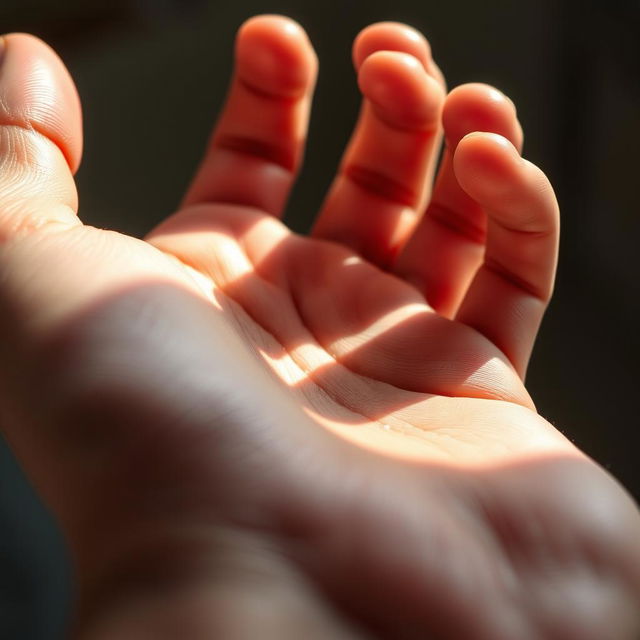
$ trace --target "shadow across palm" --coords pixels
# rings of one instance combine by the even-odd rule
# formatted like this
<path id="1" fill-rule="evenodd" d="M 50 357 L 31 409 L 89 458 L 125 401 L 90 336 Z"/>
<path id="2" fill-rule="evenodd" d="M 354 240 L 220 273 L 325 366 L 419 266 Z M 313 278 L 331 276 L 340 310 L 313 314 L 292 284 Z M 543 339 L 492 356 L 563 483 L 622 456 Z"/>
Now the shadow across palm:
<path id="1" fill-rule="evenodd" d="M 473 452 L 479 461 L 495 449 L 495 441 L 503 439 L 501 450 L 562 446 L 562 438 L 552 436 L 545 422 L 529 410 L 533 407 L 520 379 L 503 354 L 482 335 L 463 324 L 438 316 L 412 286 L 358 257 L 353 251 L 332 242 L 297 236 L 271 217 L 253 209 L 223 205 L 206 205 L 179 213 L 150 234 L 151 242 L 200 275 L 199 281 L 250 349 L 258 352 L 286 389 L 291 401 L 300 405 L 322 425 L 367 445 L 367 440 L 381 451 L 404 450 L 407 455 L 440 456 L 445 451 L 458 461 Z M 505 420 L 495 420 L 489 428 L 487 415 L 501 401 Z M 399 447 L 390 440 L 407 436 L 410 441 Z M 456 451 L 456 429 L 461 440 Z M 446 444 L 437 441 L 441 433 Z"/>

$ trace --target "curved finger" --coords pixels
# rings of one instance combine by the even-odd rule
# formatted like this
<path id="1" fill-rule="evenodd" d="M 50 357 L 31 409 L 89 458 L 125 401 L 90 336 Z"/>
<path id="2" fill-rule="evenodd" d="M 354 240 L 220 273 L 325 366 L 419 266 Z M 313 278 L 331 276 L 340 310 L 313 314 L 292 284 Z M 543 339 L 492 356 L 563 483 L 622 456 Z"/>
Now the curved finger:
<path id="1" fill-rule="evenodd" d="M 59 221 L 71 224 L 76 224 L 77 197 L 73 174 L 79 166 L 82 148 L 82 129 L 80 103 L 74 84 L 62 62 L 51 48 L 33 35 L 15 33 L 0 38 L 0 241 L 6 241 L 52 221 Z"/>
<path id="2" fill-rule="evenodd" d="M 459 185 L 454 172 L 453 157 L 457 144 L 467 134 L 476 131 L 494 132 L 507 137 L 517 148 L 521 148 L 523 135 L 513 104 L 504 94 L 489 85 L 470 83 L 453 89 L 446 99 L 443 111 L 443 121 L 446 143 L 446 148 L 431 200 L 421 221 L 395 265 L 395 271 L 416 286 L 425 296 L 431 307 L 446 317 L 453 317 L 482 259 L 486 232 L 486 216 L 481 205 L 472 199 Z"/>
<path id="3" fill-rule="evenodd" d="M 313 89 L 317 72 L 317 59 L 304 30 L 295 22 L 282 16 L 264 15 L 249 19 L 238 31 L 235 47 L 235 70 L 226 102 L 200 166 L 183 202 L 183 206 L 208 202 L 230 203 L 255 207 L 275 215 L 281 215 L 302 159 Z"/>
<path id="4" fill-rule="evenodd" d="M 354 249 L 380 267 L 390 264 L 417 222 L 417 216 L 426 198 L 440 140 L 440 114 L 444 94 L 441 80 L 424 70 L 431 67 L 428 45 L 422 36 L 406 26 L 393 23 L 384 23 L 365 30 L 356 40 L 354 46 L 354 62 L 358 70 L 358 83 L 364 97 L 362 108 L 353 134 L 313 230 L 315 236 L 337 241 Z M 374 49 L 378 47 L 394 47 L 394 51 Z"/>
<path id="5" fill-rule="evenodd" d="M 488 218 L 486 248 L 483 263 L 471 283 L 458 312 L 456 319 L 480 331 L 505 353 L 520 375 L 524 377 L 531 351 L 542 317 L 552 293 L 556 269 L 559 233 L 559 210 L 553 190 L 547 178 L 539 168 L 522 158 L 510 142 L 497 134 L 476 133 L 465 137 L 458 145 L 454 159 L 454 169 L 461 187 L 486 211 Z"/>

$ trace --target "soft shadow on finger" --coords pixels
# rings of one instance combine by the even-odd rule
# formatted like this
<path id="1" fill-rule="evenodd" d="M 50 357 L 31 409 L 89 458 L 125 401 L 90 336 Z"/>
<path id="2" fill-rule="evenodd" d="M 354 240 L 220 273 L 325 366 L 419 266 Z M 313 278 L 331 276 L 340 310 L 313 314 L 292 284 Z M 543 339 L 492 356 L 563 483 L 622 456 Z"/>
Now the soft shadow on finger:
<path id="1" fill-rule="evenodd" d="M 494 132 L 506 137 L 519 149 L 522 145 L 522 132 L 513 104 L 503 93 L 486 84 L 471 83 L 456 88 L 449 93 L 445 102 L 443 113 L 446 148 L 430 202 L 420 222 L 394 267 L 394 271 L 416 286 L 435 310 L 446 317 L 453 317 L 470 283 L 482 261 L 486 230 L 486 215 L 481 206 L 466 193 L 458 183 L 453 167 L 453 155 L 459 142 L 466 134 L 476 131 Z"/>

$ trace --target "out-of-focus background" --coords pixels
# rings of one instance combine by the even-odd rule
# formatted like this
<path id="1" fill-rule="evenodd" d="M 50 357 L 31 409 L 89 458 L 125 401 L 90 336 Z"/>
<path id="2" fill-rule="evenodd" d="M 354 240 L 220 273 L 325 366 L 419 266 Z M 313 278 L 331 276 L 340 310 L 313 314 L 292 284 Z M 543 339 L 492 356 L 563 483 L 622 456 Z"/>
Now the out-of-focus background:
<path id="1" fill-rule="evenodd" d="M 470 81 L 491 82 L 514 99 L 525 130 L 525 156 L 542 167 L 555 185 L 563 213 L 563 236 L 556 296 L 543 326 L 527 380 L 540 412 L 619 479 L 639 499 L 640 495 L 639 377 L 640 341 L 638 335 L 640 259 L 639 169 L 640 127 L 640 4 L 637 0 L 517 0 L 439 2 L 424 0 L 263 1 L 169 0 L 123 0 L 99 1 L 0 0 L 0 31 L 30 31 L 45 39 L 59 52 L 74 76 L 84 105 L 86 145 L 83 165 L 78 175 L 82 218 L 88 223 L 140 235 L 174 209 L 197 162 L 227 87 L 235 30 L 245 19 L 257 13 L 282 13 L 299 20 L 308 31 L 321 62 L 306 164 L 289 206 L 288 221 L 297 230 L 306 231 L 329 182 L 356 115 L 359 98 L 350 61 L 350 44 L 359 30 L 371 22 L 388 19 L 407 22 L 426 34 L 451 87 Z M 0 639 L 31 640 L 63 638 L 72 586 L 62 541 L 50 517 L 27 484 L 4 442 L 0 440 Z"/>

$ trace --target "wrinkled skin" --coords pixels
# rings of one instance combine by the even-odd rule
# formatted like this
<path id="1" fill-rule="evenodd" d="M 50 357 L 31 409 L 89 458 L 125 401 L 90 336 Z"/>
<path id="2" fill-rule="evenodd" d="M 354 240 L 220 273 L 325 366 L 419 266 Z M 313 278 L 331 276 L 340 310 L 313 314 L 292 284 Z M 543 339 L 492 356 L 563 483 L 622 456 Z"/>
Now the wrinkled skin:
<path id="1" fill-rule="evenodd" d="M 79 580 L 73 634 L 83 640 L 166 638 L 407 638 L 498 640 L 634 640 L 640 629 L 640 519 L 636 505 L 615 481 L 538 415 L 522 381 L 535 335 L 552 290 L 559 219 L 554 195 L 542 171 L 518 157 L 523 137 L 511 101 L 486 85 L 466 85 L 449 92 L 422 36 L 402 25 L 384 22 L 362 31 L 354 45 L 354 61 L 365 98 L 356 130 L 310 237 L 295 236 L 278 219 L 299 164 L 317 62 L 303 30 L 287 19 L 267 15 L 247 21 L 238 34 L 234 80 L 222 115 L 182 208 L 142 240 L 80 224 L 72 175 L 80 162 L 81 128 L 77 96 L 63 65 L 43 43 L 27 35 L 7 36 L 0 74 L 0 293 L 3 311 L 2 422 L 6 437 L 65 530 Z M 448 146 L 434 187 L 431 182 L 442 132 Z"/>

